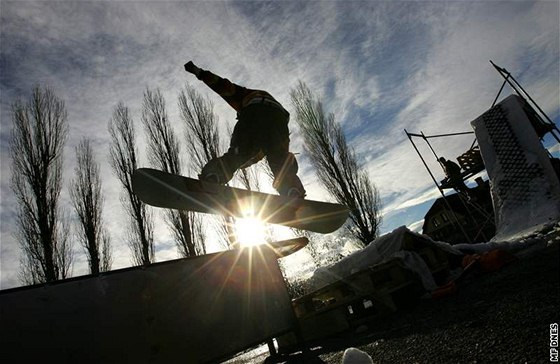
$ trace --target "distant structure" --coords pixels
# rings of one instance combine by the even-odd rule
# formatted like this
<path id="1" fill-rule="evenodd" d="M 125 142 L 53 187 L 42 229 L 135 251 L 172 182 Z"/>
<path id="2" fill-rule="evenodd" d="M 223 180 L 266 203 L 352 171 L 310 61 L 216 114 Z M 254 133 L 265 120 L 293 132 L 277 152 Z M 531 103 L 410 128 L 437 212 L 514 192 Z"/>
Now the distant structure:
<path id="1" fill-rule="evenodd" d="M 415 134 L 405 131 L 415 149 L 442 196 L 434 202 L 424 219 L 423 233 L 435 239 L 455 244 L 505 240 L 513 236 L 560 219 L 560 161 L 549 153 L 541 143 L 545 135 L 549 134 L 560 143 L 559 131 L 557 127 L 511 75 L 508 71 L 491 63 L 503 78 L 504 82 L 490 109 L 471 122 L 476 138 L 469 150 L 457 158 L 458 165 L 438 156 L 430 144 L 429 138 L 447 137 L 474 133 L 469 132 L 434 135 Z M 445 179 L 438 182 L 413 141 L 413 137 L 420 137 L 425 141 L 447 175 Z M 486 170 L 489 181 L 483 181 L 481 177 L 476 178 L 477 186 L 465 188 L 464 181 Z M 498 97 L 507 82 L 518 95 L 511 95 L 497 104 Z M 458 193 L 445 195 L 446 189 L 455 189 Z M 453 175 L 448 172 L 453 168 Z"/>
<path id="2" fill-rule="evenodd" d="M 476 200 L 476 205 L 472 204 L 465 204 L 459 193 L 454 194 L 438 198 L 425 215 L 422 230 L 423 234 L 427 235 L 433 239 L 439 241 L 443 241 L 453 244 L 457 244 L 475 242 L 484 242 L 489 240 L 495 235 L 495 226 L 493 216 L 493 210 L 489 187 L 489 182 L 481 179 L 477 179 L 480 184 L 475 187 L 470 189 L 469 194 L 473 200 Z M 470 240 L 456 227 L 457 223 L 461 225 Z M 453 221 L 455 217 L 458 221 Z"/>
<path id="3" fill-rule="evenodd" d="M 422 233 L 429 236 L 435 240 L 444 241 L 452 244 L 481 242 L 490 240 L 494 236 L 495 230 L 494 216 L 489 189 L 489 182 L 484 180 L 479 175 L 476 179 L 477 186 L 469 188 L 464 182 L 484 171 L 485 167 L 479 148 L 474 142 L 468 150 L 456 159 L 457 163 L 449 161 L 437 155 L 430 143 L 431 138 L 445 138 L 462 135 L 475 134 L 471 131 L 435 135 L 415 134 L 405 131 L 408 137 L 441 194 L 440 198 L 436 200 L 424 218 Z M 427 143 L 435 158 L 439 162 L 446 176 L 443 180 L 438 181 L 428 166 L 413 140 L 413 136 L 421 138 Z M 449 173 L 449 164 L 454 166 L 453 174 Z M 446 194 L 446 190 L 454 190 L 458 193 Z"/>

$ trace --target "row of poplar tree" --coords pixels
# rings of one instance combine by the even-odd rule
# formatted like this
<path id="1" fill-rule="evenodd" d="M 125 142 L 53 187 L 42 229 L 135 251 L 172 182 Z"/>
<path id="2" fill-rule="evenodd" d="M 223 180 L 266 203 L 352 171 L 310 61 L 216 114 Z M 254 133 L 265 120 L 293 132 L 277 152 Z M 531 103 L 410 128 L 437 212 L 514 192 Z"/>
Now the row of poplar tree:
<path id="1" fill-rule="evenodd" d="M 70 232 L 69 216 L 60 205 L 60 194 L 63 187 L 63 152 L 68 133 L 68 117 L 64 102 L 56 96 L 52 89 L 37 86 L 27 102 L 17 101 L 12 106 L 13 128 L 11 138 L 12 176 L 11 186 L 17 200 L 17 224 L 16 237 L 21 249 L 20 281 L 24 284 L 42 283 L 68 278 L 72 262 L 72 235 L 81 244 L 89 262 L 90 274 L 111 270 L 112 259 L 110 235 L 102 221 L 103 198 L 99 167 L 89 138 L 83 138 L 75 148 L 76 166 L 69 187 L 76 227 L 74 236 Z M 335 201 L 350 207 L 350 218 L 345 227 L 349 233 L 365 246 L 377 237 L 381 217 L 378 191 L 347 142 L 343 131 L 333 114 L 326 114 L 321 101 L 314 96 L 305 84 L 301 83 L 291 91 L 292 105 L 295 111 L 294 117 L 304 140 L 305 154 L 326 190 Z M 217 119 L 210 99 L 199 94 L 188 84 L 179 94 L 178 101 L 180 116 L 184 126 L 185 151 L 171 126 L 161 91 L 146 89 L 143 99 L 141 119 L 147 142 L 147 155 L 151 166 L 172 173 L 181 174 L 187 169 L 196 173 L 211 159 L 220 155 L 223 149 Z M 123 189 L 122 204 L 129 219 L 126 236 L 134 265 L 148 265 L 155 261 L 153 212 L 132 192 L 132 173 L 139 165 L 136 128 L 128 107 L 122 101 L 114 109 L 108 125 L 111 140 L 109 162 Z M 164 219 L 172 233 L 180 256 L 189 257 L 206 253 L 206 244 L 201 215 L 187 211 L 164 210 Z M 235 244 L 234 224 L 230 218 L 222 218 L 216 228 L 225 249 Z M 262 173 L 263 163 L 237 173 L 244 188 L 259 190 L 258 173 Z M 191 162 L 188 166 L 181 166 L 181 153 L 188 155 Z M 315 256 L 319 250 L 310 243 L 310 253 Z"/>

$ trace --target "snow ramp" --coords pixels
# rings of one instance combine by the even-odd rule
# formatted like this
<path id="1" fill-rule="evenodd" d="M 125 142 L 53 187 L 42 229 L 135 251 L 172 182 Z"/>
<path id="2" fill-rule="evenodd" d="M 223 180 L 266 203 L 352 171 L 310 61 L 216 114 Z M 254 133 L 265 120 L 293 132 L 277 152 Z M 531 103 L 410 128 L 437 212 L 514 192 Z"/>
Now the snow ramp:
<path id="1" fill-rule="evenodd" d="M 504 241 L 527 235 L 559 220 L 560 216 L 560 184 L 546 151 L 540 141 L 523 107 L 525 101 L 517 95 L 511 95 L 471 122 L 475 132 L 490 181 L 491 191 L 495 214 L 496 234 L 492 241 Z"/>

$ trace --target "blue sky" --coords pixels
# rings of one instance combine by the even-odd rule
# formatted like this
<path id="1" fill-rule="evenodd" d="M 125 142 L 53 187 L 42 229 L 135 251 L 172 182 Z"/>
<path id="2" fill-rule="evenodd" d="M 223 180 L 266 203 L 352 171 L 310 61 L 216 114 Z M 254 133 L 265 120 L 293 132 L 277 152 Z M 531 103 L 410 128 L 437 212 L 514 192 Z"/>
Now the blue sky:
<path id="1" fill-rule="evenodd" d="M 473 130 L 468 123 L 489 108 L 502 82 L 489 60 L 509 70 L 556 123 L 559 116 L 559 1 L 407 1 L 274 1 L 209 1 L 201 2 L 135 1 L 112 2 L 90 1 L 3 1 L 0 5 L 0 164 L 0 289 L 18 285 L 19 248 L 13 237 L 15 203 L 9 188 L 10 176 L 9 137 L 11 126 L 11 104 L 18 98 L 27 98 L 35 84 L 50 85 L 59 97 L 65 100 L 69 115 L 70 132 L 65 154 L 65 184 L 72 178 L 75 160 L 73 149 L 84 135 L 92 138 L 102 175 L 105 198 L 105 219 L 112 236 L 115 250 L 115 268 L 130 266 L 130 254 L 122 239 L 123 211 L 119 200 L 120 188 L 108 164 L 109 135 L 106 128 L 113 109 L 120 100 L 131 108 L 139 130 L 142 95 L 146 87 L 161 89 L 166 99 L 171 121 L 178 136 L 183 134 L 177 111 L 177 94 L 187 82 L 212 99 L 222 126 L 235 120 L 234 111 L 182 68 L 188 60 L 249 87 L 267 89 L 290 110 L 289 92 L 301 79 L 322 99 L 325 109 L 334 113 L 371 178 L 381 192 L 385 215 L 382 231 L 418 222 L 438 193 L 402 130 L 439 134 Z M 438 154 L 451 158 L 458 156 L 471 145 L 473 136 L 433 141 Z M 305 156 L 300 154 L 301 177 L 312 199 L 326 199 Z M 173 259 L 175 251 L 164 228 L 160 228 L 157 260 Z M 292 150 L 303 153 L 302 142 L 292 122 Z M 77 258 L 73 273 L 83 275 L 86 264 L 84 258 Z M 67 207 L 69 199 L 66 187 L 61 197 Z M 444 178 L 433 160 L 429 165 Z M 506 89 L 503 98 L 512 92 Z"/>

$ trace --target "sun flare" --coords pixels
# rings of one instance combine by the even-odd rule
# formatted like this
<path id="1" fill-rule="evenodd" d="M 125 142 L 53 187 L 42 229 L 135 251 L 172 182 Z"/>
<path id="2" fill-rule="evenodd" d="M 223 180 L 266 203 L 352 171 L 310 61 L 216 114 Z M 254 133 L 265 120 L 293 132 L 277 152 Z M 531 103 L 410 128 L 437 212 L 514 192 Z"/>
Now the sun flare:
<path id="1" fill-rule="evenodd" d="M 252 209 L 247 208 L 244 213 L 245 218 L 237 219 L 236 224 L 237 241 L 243 246 L 252 246 L 264 243 L 266 242 L 266 230 L 265 225 L 261 219 L 256 215 Z"/>

